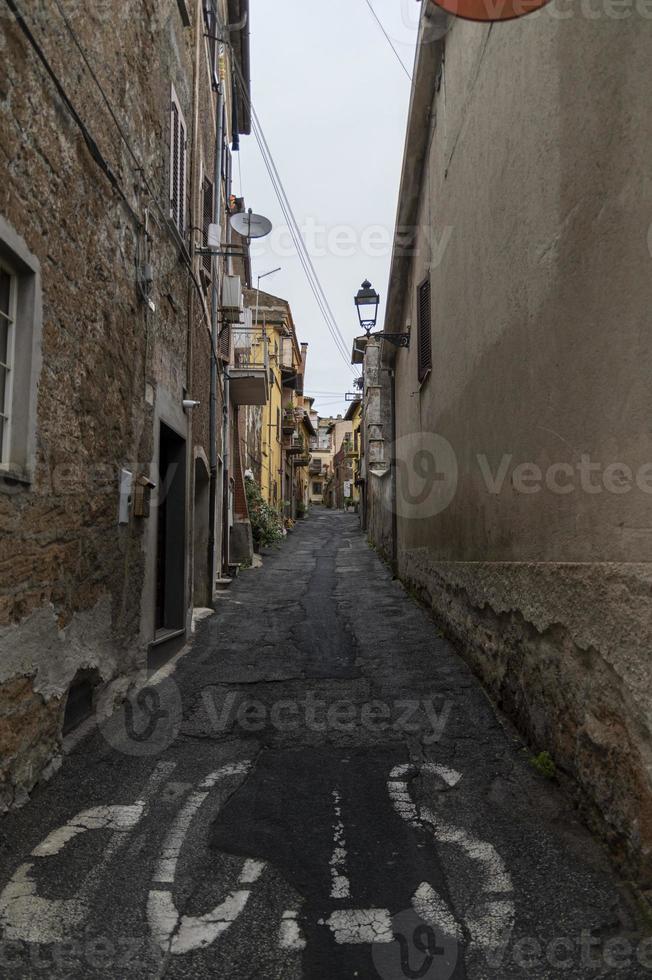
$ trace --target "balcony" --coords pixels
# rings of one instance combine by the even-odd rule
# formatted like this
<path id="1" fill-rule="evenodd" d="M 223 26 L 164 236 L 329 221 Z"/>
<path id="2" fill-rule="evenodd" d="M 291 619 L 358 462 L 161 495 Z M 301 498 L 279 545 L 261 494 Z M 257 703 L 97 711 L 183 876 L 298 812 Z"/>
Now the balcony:
<path id="1" fill-rule="evenodd" d="M 310 463 L 310 467 L 309 472 L 311 476 L 318 476 L 322 474 L 323 470 L 323 465 L 321 459 L 312 459 Z"/>
<path id="2" fill-rule="evenodd" d="M 228 371 L 230 382 L 230 396 L 234 405 L 265 405 L 269 396 L 269 364 L 267 342 L 260 330 L 232 327 L 230 364 Z"/>
<path id="3" fill-rule="evenodd" d="M 287 454 L 291 456 L 309 456 L 308 450 L 302 437 L 300 436 L 294 436 L 287 442 L 286 449 Z"/>
<path id="4" fill-rule="evenodd" d="M 293 409 L 286 409 L 283 414 L 282 425 L 283 434 L 292 436 L 295 432 L 297 425 L 297 420 L 295 412 Z"/>

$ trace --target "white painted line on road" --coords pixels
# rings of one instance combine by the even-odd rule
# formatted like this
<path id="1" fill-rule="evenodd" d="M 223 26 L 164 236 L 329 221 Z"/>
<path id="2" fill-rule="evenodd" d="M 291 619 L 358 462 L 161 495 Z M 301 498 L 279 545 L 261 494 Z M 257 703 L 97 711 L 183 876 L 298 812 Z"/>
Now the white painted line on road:
<path id="1" fill-rule="evenodd" d="M 246 859 L 243 870 L 238 881 L 242 884 L 253 884 L 259 879 L 266 866 L 265 862 L 252 859 Z"/>
<path id="2" fill-rule="evenodd" d="M 412 899 L 412 904 L 416 913 L 425 923 L 442 932 L 446 935 L 458 941 L 463 939 L 462 931 L 452 915 L 446 903 L 432 887 L 429 883 L 424 882 L 417 889 Z"/>
<path id="3" fill-rule="evenodd" d="M 488 900 L 481 904 L 477 911 L 473 911 L 465 916 L 465 920 L 473 944 L 485 950 L 492 950 L 500 948 L 507 942 L 515 924 L 515 906 L 511 900 L 504 899 L 502 900 Z"/>
<path id="4" fill-rule="evenodd" d="M 462 774 L 457 771 L 438 764 L 430 763 L 424 763 L 421 767 L 421 772 L 428 772 L 438 776 L 451 788 L 458 784 L 462 778 Z"/>
<path id="5" fill-rule="evenodd" d="M 198 791 L 193 792 L 184 805 L 167 834 L 162 849 L 161 855 L 154 874 L 153 882 L 170 884 L 174 882 L 178 858 L 187 833 L 196 814 L 209 795 L 209 791 L 219 780 L 228 776 L 244 774 L 248 771 L 249 763 L 236 763 L 227 765 L 206 777 L 202 782 Z"/>
<path id="6" fill-rule="evenodd" d="M 477 861 L 483 868 L 484 872 L 483 891 L 490 893 L 509 893 L 513 891 L 513 887 L 503 861 L 493 845 L 488 842 L 478 840 L 463 829 L 452 826 L 446 823 L 438 817 L 428 808 L 422 808 L 420 817 L 434 828 L 437 840 L 443 843 L 457 844 L 471 859 Z"/>
<path id="7" fill-rule="evenodd" d="M 423 829 L 426 824 L 433 832 L 438 843 L 458 845 L 468 857 L 479 864 L 482 870 L 481 892 L 487 897 L 466 912 L 465 921 L 474 944 L 484 949 L 495 949 L 505 943 L 513 928 L 515 917 L 515 908 L 512 899 L 495 900 L 495 894 L 511 894 L 514 888 L 504 863 L 493 844 L 478 839 L 464 829 L 450 825 L 428 808 L 424 807 L 419 811 L 410 796 L 408 782 L 403 777 L 420 771 L 410 763 L 393 767 L 388 782 L 388 791 L 395 809 L 412 827 Z M 462 777 L 457 771 L 433 764 L 426 764 L 419 769 L 439 775 L 451 788 L 458 784 Z"/>
<path id="8" fill-rule="evenodd" d="M 122 806 L 98 806 L 79 813 L 66 824 L 50 833 L 32 852 L 33 857 L 43 857 L 55 855 L 61 851 L 69 841 L 80 834 L 90 830 L 109 830 L 120 831 L 133 829 L 141 819 L 145 804 L 143 800 L 135 804 Z"/>
<path id="9" fill-rule="evenodd" d="M 391 916 L 388 909 L 365 909 L 339 910 L 332 913 L 326 923 L 334 934 L 335 941 L 339 944 L 357 944 L 390 943 L 394 941 Z M 319 924 L 324 924 L 322 919 Z"/>
<path id="10" fill-rule="evenodd" d="M 154 769 L 143 791 L 141 799 L 130 805 L 101 806 L 82 811 L 61 827 L 51 832 L 32 852 L 32 856 L 41 860 L 58 853 L 73 839 L 82 833 L 94 830 L 111 830 L 113 834 L 103 850 L 101 859 L 87 875 L 70 899 L 49 899 L 38 895 L 36 883 L 32 876 L 33 862 L 24 863 L 17 870 L 0 895 L 0 923 L 6 938 L 40 944 L 61 942 L 71 937 L 74 930 L 82 926 L 88 915 L 90 904 L 112 859 L 127 842 L 131 832 L 141 819 L 153 794 L 176 767 L 175 762 L 160 762 Z"/>
<path id="11" fill-rule="evenodd" d="M 336 818 L 333 827 L 334 848 L 330 862 L 332 884 L 331 889 L 331 897 L 338 899 L 350 898 L 350 884 L 347 873 L 347 855 L 344 826 L 342 822 L 341 799 L 338 789 L 334 789 L 332 793 Z"/>
<path id="12" fill-rule="evenodd" d="M 154 938 L 164 950 L 177 955 L 184 954 L 198 948 L 204 948 L 210 945 L 230 927 L 244 909 L 250 896 L 250 890 L 239 890 L 231 892 L 223 902 L 210 912 L 202 916 L 180 916 L 169 891 L 151 890 L 148 897 L 147 909 L 148 919 Z"/>
<path id="13" fill-rule="evenodd" d="M 208 797 L 211 789 L 223 779 L 248 773 L 251 765 L 249 761 L 227 764 L 207 776 L 187 800 L 166 836 L 155 872 L 153 886 L 149 893 L 147 904 L 147 917 L 153 937 L 163 950 L 172 954 L 181 955 L 194 949 L 207 947 L 229 928 L 245 908 L 251 893 L 250 888 L 240 888 L 231 892 L 223 902 L 211 911 L 201 916 L 183 916 L 177 911 L 171 889 L 161 889 L 158 885 L 174 883 L 180 853 L 193 820 L 202 805 Z M 257 881 L 265 868 L 265 862 L 248 859 L 244 862 L 238 885 L 251 885 Z"/>
<path id="14" fill-rule="evenodd" d="M 291 949 L 299 951 L 305 949 L 306 943 L 297 920 L 298 915 L 297 911 L 287 910 L 283 914 L 279 932 L 279 947 L 282 949 Z"/>

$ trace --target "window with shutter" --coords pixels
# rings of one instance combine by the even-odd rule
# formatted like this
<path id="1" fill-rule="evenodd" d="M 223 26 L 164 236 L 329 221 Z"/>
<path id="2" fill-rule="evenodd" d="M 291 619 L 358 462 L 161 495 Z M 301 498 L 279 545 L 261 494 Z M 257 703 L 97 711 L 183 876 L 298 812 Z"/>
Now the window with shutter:
<path id="1" fill-rule="evenodd" d="M 173 101 L 171 109 L 172 113 L 171 120 L 171 146 L 170 169 L 170 215 L 175 223 L 177 223 L 179 194 L 179 169 L 178 146 L 179 116 L 176 104 Z"/>
<path id="2" fill-rule="evenodd" d="M 221 359 L 227 362 L 230 361 L 231 332 L 229 324 L 226 324 L 222 329 L 219 335 L 218 344 L 218 354 Z"/>
<path id="3" fill-rule="evenodd" d="M 27 249 L 15 230 L 0 217 L 0 484 L 8 473 L 23 483 L 29 483 L 34 473 L 36 444 L 36 396 L 40 366 L 41 332 L 41 307 L 39 262 Z"/>
<path id="4" fill-rule="evenodd" d="M 187 145 L 185 125 L 180 118 L 179 125 L 179 212 L 177 226 L 183 236 L 185 232 L 185 203 L 186 181 L 186 147 Z"/>
<path id="5" fill-rule="evenodd" d="M 203 212 L 202 243 L 204 248 L 208 247 L 208 237 L 209 225 L 213 222 L 214 210 L 214 193 L 213 182 L 204 176 L 202 189 L 203 197 Z M 202 255 L 202 267 L 206 274 L 210 279 L 212 272 L 212 256 L 208 254 Z"/>
<path id="6" fill-rule="evenodd" d="M 187 152 L 187 132 L 185 123 L 176 94 L 172 88 L 171 109 L 170 142 L 170 216 L 182 236 L 185 234 Z"/>
<path id="7" fill-rule="evenodd" d="M 220 45 L 218 38 L 220 28 L 219 25 L 218 13 L 215 0 L 204 0 L 203 4 L 204 16 L 209 54 L 211 79 L 212 86 L 216 91 L 219 87 L 220 81 L 220 72 L 219 57 Z"/>
<path id="8" fill-rule="evenodd" d="M 420 383 L 426 378 L 432 367 L 431 317 L 431 298 L 430 279 L 429 277 L 418 286 L 417 293 L 417 339 L 418 379 Z"/>
<path id="9" fill-rule="evenodd" d="M 9 269 L 0 265 L 0 465 L 8 465 L 10 461 L 10 428 L 12 417 L 12 393 L 16 289 L 16 278 Z"/>

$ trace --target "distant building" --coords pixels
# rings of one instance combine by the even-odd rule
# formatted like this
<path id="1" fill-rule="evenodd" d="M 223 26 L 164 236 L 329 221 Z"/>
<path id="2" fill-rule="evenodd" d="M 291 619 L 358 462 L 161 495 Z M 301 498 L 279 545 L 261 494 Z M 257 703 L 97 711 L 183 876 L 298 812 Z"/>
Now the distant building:
<path id="1" fill-rule="evenodd" d="M 308 345 L 298 341 L 290 304 L 284 299 L 262 291 L 246 288 L 244 295 L 250 351 L 257 351 L 256 356 L 264 368 L 266 386 L 264 398 L 259 405 L 248 407 L 240 436 L 241 457 L 259 483 L 264 500 L 285 517 L 296 518 L 306 512 L 309 500 L 308 468 L 310 463 L 310 440 L 314 434 L 309 412 L 311 402 L 303 397 Z"/>
<path id="2" fill-rule="evenodd" d="M 313 504 L 324 504 L 330 507 L 338 506 L 333 484 L 335 455 L 341 448 L 343 439 L 352 432 L 352 424 L 340 414 L 336 417 L 331 416 L 321 417 L 312 411 L 312 419 L 316 434 L 311 443 L 310 486 L 310 499 Z"/>

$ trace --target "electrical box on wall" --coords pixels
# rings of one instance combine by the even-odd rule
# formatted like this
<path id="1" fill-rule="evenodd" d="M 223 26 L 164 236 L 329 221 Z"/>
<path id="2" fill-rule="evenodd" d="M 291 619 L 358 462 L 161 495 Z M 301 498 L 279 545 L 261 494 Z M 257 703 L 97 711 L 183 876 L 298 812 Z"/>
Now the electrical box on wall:
<path id="1" fill-rule="evenodd" d="M 133 477 L 131 472 L 125 469 L 121 469 L 119 476 L 119 508 L 118 521 L 119 525 L 128 525 L 129 521 L 131 502 Z"/>
<path id="2" fill-rule="evenodd" d="M 134 492 L 134 502 L 133 509 L 134 517 L 139 518 L 147 518 L 150 514 L 150 502 L 152 490 L 157 486 L 144 475 L 140 475 L 136 480 Z"/>

